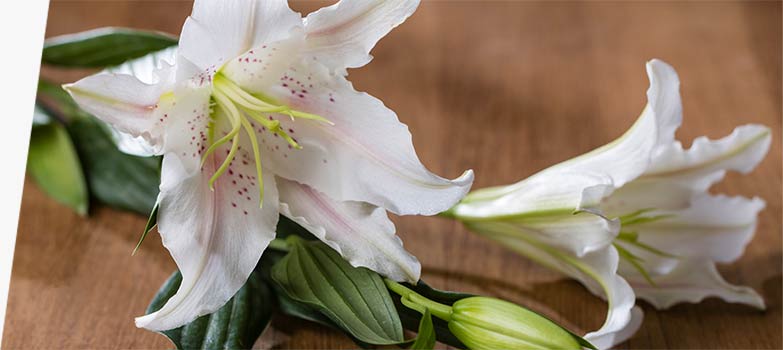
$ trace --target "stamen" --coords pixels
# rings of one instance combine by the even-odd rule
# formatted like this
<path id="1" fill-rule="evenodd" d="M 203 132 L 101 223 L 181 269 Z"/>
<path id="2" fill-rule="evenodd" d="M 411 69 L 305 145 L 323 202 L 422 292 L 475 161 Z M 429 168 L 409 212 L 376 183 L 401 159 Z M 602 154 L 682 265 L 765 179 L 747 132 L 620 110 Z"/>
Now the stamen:
<path id="1" fill-rule="evenodd" d="M 321 116 L 304 112 L 294 110 L 290 110 L 290 114 L 289 114 L 292 118 L 295 117 L 302 119 L 306 119 L 318 121 L 334 126 L 335 124 L 329 120 Z"/>
<path id="2" fill-rule="evenodd" d="M 238 147 L 239 136 L 237 135 L 239 130 L 241 122 L 241 117 L 235 105 L 225 98 L 219 91 L 215 91 L 214 95 L 219 102 L 219 106 L 225 110 L 232 124 L 232 131 L 227 137 L 233 133 L 232 144 L 229 153 L 224 161 L 210 179 L 209 184 L 210 189 L 214 191 L 214 182 L 226 171 L 234 157 Z"/>
<path id="3" fill-rule="evenodd" d="M 260 123 L 265 127 L 271 132 L 277 134 L 287 141 L 291 146 L 298 149 L 302 149 L 302 147 L 280 127 L 280 122 L 277 120 L 267 120 L 260 116 L 254 114 L 250 111 L 245 110 L 250 117 L 254 120 Z"/>
<path id="4" fill-rule="evenodd" d="M 272 104 L 256 97 L 246 92 L 232 81 L 219 74 L 214 77 L 215 84 L 229 91 L 223 91 L 225 95 L 235 101 L 241 106 L 247 109 L 263 113 L 283 113 L 289 115 L 294 121 L 294 117 L 319 121 L 331 125 L 335 124 L 323 117 L 318 115 L 290 109 L 290 107 Z"/>
<path id="5" fill-rule="evenodd" d="M 242 118 L 241 121 L 243 127 L 248 135 L 250 139 L 254 157 L 259 186 L 259 208 L 263 208 L 263 201 L 264 187 L 261 161 L 258 143 L 255 132 L 250 124 L 246 119 Z"/>
<path id="6" fill-rule="evenodd" d="M 219 73 L 213 77 L 212 94 L 212 102 L 210 106 L 210 120 L 207 125 L 209 146 L 201 160 L 202 167 L 209 156 L 216 152 L 219 147 L 231 141 L 231 146 L 227 156 L 209 180 L 209 187 L 214 191 L 214 184 L 221 175 L 226 172 L 234 159 L 239 146 L 240 128 L 249 136 L 254 158 L 259 185 L 259 207 L 263 206 L 264 185 L 259 143 L 258 142 L 256 132 L 248 119 L 257 122 L 270 132 L 281 137 L 291 146 L 298 149 L 302 148 L 295 139 L 286 133 L 283 129 L 279 120 L 275 120 L 270 115 L 268 120 L 264 116 L 270 113 L 275 113 L 288 115 L 292 121 L 296 118 L 311 120 L 333 125 L 329 120 L 318 115 L 294 110 L 287 106 L 279 105 L 249 93 L 228 78 Z M 224 136 L 213 142 L 217 119 L 216 108 L 221 110 L 231 124 L 231 130 Z"/>
<path id="7" fill-rule="evenodd" d="M 218 147 L 226 143 L 237 135 L 239 131 L 239 124 L 235 118 L 238 118 L 238 112 L 236 112 L 237 115 L 232 114 L 222 102 L 217 105 L 227 114 L 229 120 L 232 124 L 232 130 L 226 135 L 220 139 L 213 143 L 209 147 L 204 154 L 201 161 L 202 168 L 208 156 L 215 152 Z M 212 120 L 208 126 L 209 128 L 208 132 L 211 139 L 214 134 L 215 124 Z M 224 95 L 219 97 L 217 92 L 214 96 L 216 100 L 220 100 L 224 99 Z M 234 107 L 232 103 L 228 104 Z M 235 107 L 233 111 L 236 111 Z"/>
<path id="8" fill-rule="evenodd" d="M 247 105 L 248 108 L 255 109 L 270 109 L 259 112 L 281 112 L 287 110 L 289 107 L 275 105 L 262 100 L 248 93 L 238 86 L 232 81 L 219 74 L 214 77 L 215 85 L 219 85 L 227 96 L 243 105 Z"/>

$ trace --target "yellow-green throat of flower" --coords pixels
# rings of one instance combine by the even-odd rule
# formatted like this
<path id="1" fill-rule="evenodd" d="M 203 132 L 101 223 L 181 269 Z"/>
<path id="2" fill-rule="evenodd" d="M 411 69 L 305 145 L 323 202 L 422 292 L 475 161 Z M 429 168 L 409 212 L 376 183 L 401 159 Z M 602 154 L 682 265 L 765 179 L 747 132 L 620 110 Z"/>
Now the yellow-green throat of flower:
<path id="1" fill-rule="evenodd" d="M 212 88 L 212 98 L 213 108 L 210 114 L 210 121 L 208 125 L 208 141 L 210 145 L 202 157 L 201 162 L 202 167 L 208 157 L 224 144 L 231 142 L 228 155 L 209 180 L 210 189 L 214 190 L 214 182 L 227 171 L 238 149 L 242 129 L 249 139 L 253 153 L 258 180 L 259 196 L 259 206 L 262 206 L 264 189 L 263 178 L 263 173 L 257 136 L 251 120 L 260 124 L 265 130 L 282 138 L 291 146 L 296 149 L 302 148 L 280 125 L 279 121 L 272 118 L 266 119 L 263 114 L 273 113 L 288 115 L 293 122 L 296 118 L 313 120 L 333 125 L 329 120 L 318 115 L 295 110 L 287 106 L 274 103 L 265 98 L 261 98 L 246 91 L 219 72 L 213 77 Z M 221 110 L 231 124 L 231 130 L 218 140 L 214 140 L 214 134 L 217 117 L 217 110 Z"/>

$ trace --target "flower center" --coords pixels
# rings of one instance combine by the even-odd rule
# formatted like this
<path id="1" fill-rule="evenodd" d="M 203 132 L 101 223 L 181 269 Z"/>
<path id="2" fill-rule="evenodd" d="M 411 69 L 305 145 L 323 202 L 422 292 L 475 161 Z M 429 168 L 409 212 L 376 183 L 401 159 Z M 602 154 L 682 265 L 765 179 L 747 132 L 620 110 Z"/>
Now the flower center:
<path id="1" fill-rule="evenodd" d="M 644 259 L 631 252 L 626 246 L 631 246 L 663 258 L 678 259 L 676 255 L 670 254 L 639 241 L 639 236 L 638 232 L 633 231 L 633 226 L 653 222 L 670 217 L 672 215 L 643 215 L 654 209 L 643 209 L 619 217 L 623 229 L 618 235 L 613 243 L 618 252 L 620 259 L 627 262 L 642 275 L 645 280 L 652 285 L 655 286 L 653 278 L 644 266 Z"/>
<path id="2" fill-rule="evenodd" d="M 264 188 L 262 174 L 262 167 L 257 136 L 250 120 L 257 122 L 266 130 L 281 137 L 294 148 L 299 149 L 303 148 L 294 139 L 282 129 L 278 120 L 264 118 L 262 114 L 271 113 L 276 113 L 288 115 L 292 121 L 296 118 L 313 120 L 333 124 L 328 120 L 318 115 L 295 110 L 287 106 L 273 103 L 249 93 L 222 74 L 218 73 L 213 77 L 212 94 L 214 106 L 222 111 L 227 118 L 231 125 L 231 130 L 223 137 L 213 142 L 217 115 L 214 110 L 211 114 L 212 119 L 208 125 L 208 139 L 210 144 L 201 161 L 202 166 L 208 157 L 222 145 L 232 142 L 226 158 L 209 180 L 210 189 L 214 190 L 214 182 L 228 169 L 238 150 L 241 131 L 243 130 L 248 137 L 252 148 L 259 185 L 259 205 L 262 206 Z"/>

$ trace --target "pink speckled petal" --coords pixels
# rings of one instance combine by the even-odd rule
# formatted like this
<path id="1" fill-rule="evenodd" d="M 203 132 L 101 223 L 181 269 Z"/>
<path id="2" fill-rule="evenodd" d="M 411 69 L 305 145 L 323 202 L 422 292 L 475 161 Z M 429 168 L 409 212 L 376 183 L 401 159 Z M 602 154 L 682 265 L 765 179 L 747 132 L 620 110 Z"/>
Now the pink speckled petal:
<path id="1" fill-rule="evenodd" d="M 420 214 L 429 215 L 450 209 L 469 189 L 474 176 L 470 170 L 455 180 L 444 179 L 428 171 L 417 157 L 407 126 L 399 122 L 397 116 L 379 100 L 365 93 L 357 92 L 343 76 L 331 73 L 323 65 L 304 59 L 291 62 L 271 80 L 266 76 L 263 84 L 258 85 L 229 76 L 249 91 L 262 93 L 287 106 L 299 111 L 315 114 L 330 120 L 334 125 L 312 120 L 300 119 L 293 121 L 286 114 L 269 114 L 265 117 L 279 120 L 283 128 L 304 148 L 296 150 L 279 137 L 261 130 L 261 145 L 262 157 L 269 160 L 265 165 L 279 176 L 308 185 L 336 200 L 366 202 L 400 214 Z M 244 60 L 235 67 L 264 67 Z M 266 87 L 261 91 L 255 90 L 261 85 Z"/>
<path id="2" fill-rule="evenodd" d="M 224 304 L 244 283 L 256 265 L 261 255 L 274 236 L 278 217 L 278 198 L 274 175 L 266 174 L 264 178 L 265 187 L 263 209 L 259 208 L 259 191 L 253 163 L 244 161 L 252 158 L 243 147 L 229 171 L 219 178 L 213 192 L 209 189 L 208 180 L 225 156 L 224 149 L 220 149 L 205 164 L 203 170 L 193 173 L 179 156 L 172 154 L 165 155 L 163 164 L 158 225 L 164 246 L 169 250 L 183 276 L 182 284 L 176 294 L 158 311 L 136 319 L 137 326 L 157 331 L 175 328 L 192 321 L 199 316 L 213 312 Z"/>
<path id="3" fill-rule="evenodd" d="M 324 194 L 309 187 L 296 182 L 278 178 L 277 182 L 280 193 L 281 213 L 301 225 L 338 252 L 354 266 L 364 266 L 394 280 L 401 281 L 418 282 L 421 271 L 421 266 L 418 260 L 404 249 L 402 242 L 395 234 L 395 228 L 384 210 L 370 204 L 359 202 L 342 202 L 333 200 Z"/>
<path id="4" fill-rule="evenodd" d="M 306 55 L 310 56 L 336 72 L 343 73 L 346 68 L 356 68 L 367 64 L 372 58 L 369 53 L 378 41 L 394 28 L 406 20 L 415 11 L 419 4 L 419 0 L 342 0 L 335 4 L 321 9 L 308 15 L 305 19 L 305 28 L 307 39 Z"/>
<path id="5" fill-rule="evenodd" d="M 301 16 L 289 8 L 286 0 L 197 0 L 194 4 L 193 11 L 184 24 L 179 45 L 182 55 L 202 69 L 219 68 L 225 62 L 251 49 L 264 43 L 277 41 L 286 38 L 303 26 Z"/>
<path id="6" fill-rule="evenodd" d="M 162 144 L 163 123 L 161 116 L 166 112 L 161 112 L 159 105 L 160 96 L 174 87 L 174 61 L 175 49 L 166 49 L 138 59 L 129 61 L 117 67 L 100 72 L 64 86 L 81 108 L 107 123 L 116 131 L 123 134 L 146 149 L 148 153 L 159 153 Z"/>

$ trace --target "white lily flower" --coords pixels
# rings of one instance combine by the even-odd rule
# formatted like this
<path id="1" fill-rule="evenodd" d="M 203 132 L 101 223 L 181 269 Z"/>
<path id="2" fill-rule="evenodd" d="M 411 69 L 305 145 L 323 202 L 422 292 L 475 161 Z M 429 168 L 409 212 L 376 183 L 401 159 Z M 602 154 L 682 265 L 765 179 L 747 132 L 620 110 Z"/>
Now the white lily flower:
<path id="1" fill-rule="evenodd" d="M 372 1 L 344 0 L 302 18 L 282 0 L 197 0 L 183 28 L 176 54 L 102 72 L 65 87 L 83 108 L 113 126 L 122 142 L 143 140 L 144 147 L 124 147 L 138 154 L 150 149 L 163 156 L 158 226 L 164 245 L 168 248 L 184 277 L 178 292 L 159 311 L 136 319 L 137 326 L 157 331 L 175 328 L 218 309 L 242 286 L 274 235 L 279 212 L 299 222 L 357 266 L 365 266 L 398 281 L 418 281 L 421 264 L 404 249 L 385 213 L 432 215 L 448 209 L 467 193 L 474 177 L 470 170 L 453 181 L 431 174 L 417 158 L 408 129 L 379 99 L 356 91 L 345 77 L 346 68 L 360 67 L 370 61 L 369 51 L 376 42 L 415 11 L 418 0 Z"/>
<path id="2" fill-rule="evenodd" d="M 635 305 L 635 294 L 661 308 L 683 301 L 696 302 L 709 295 L 719 296 L 726 300 L 763 307 L 763 301 L 749 288 L 733 286 L 723 280 L 715 268 L 715 262 L 728 262 L 738 258 L 755 230 L 756 214 L 765 206 L 760 199 L 731 198 L 707 195 L 706 190 L 729 170 L 750 172 L 764 156 L 770 144 L 770 131 L 763 126 L 751 125 L 739 127 L 729 137 L 714 141 L 699 137 L 687 151 L 673 138 L 681 122 L 682 112 L 677 73 L 670 66 L 659 60 L 652 60 L 646 64 L 651 87 L 647 90 L 648 104 L 632 128 L 617 140 L 593 151 L 551 167 L 515 184 L 474 191 L 448 212 L 474 231 L 500 242 L 542 264 L 577 279 L 593 293 L 607 299 L 609 308 L 606 321 L 600 329 L 585 335 L 587 339 L 600 348 L 608 348 L 630 337 L 641 325 L 642 311 Z"/>

